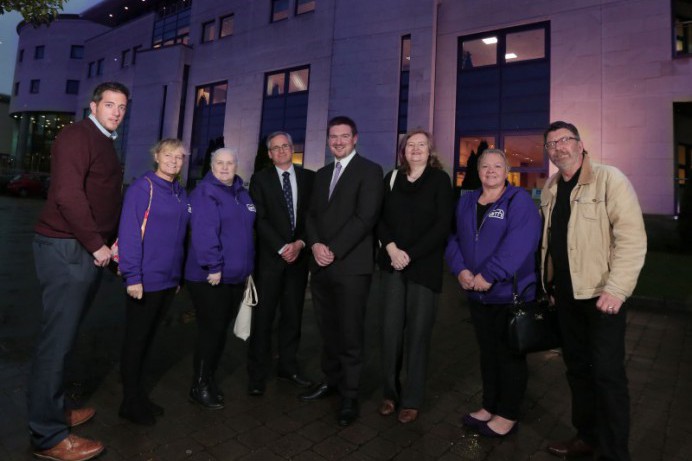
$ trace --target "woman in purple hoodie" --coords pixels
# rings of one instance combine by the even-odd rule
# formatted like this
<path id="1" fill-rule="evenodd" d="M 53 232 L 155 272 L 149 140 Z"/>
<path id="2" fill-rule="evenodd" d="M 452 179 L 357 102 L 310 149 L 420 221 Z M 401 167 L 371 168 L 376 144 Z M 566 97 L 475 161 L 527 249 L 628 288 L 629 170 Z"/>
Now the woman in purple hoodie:
<path id="1" fill-rule="evenodd" d="M 125 282 L 127 292 L 125 337 L 121 360 L 121 369 L 123 388 L 123 401 L 119 412 L 119 416 L 137 424 L 154 425 L 156 415 L 163 415 L 163 408 L 151 402 L 142 383 L 143 363 L 160 319 L 171 304 L 180 284 L 184 257 L 184 243 L 190 212 L 186 191 L 177 180 L 187 151 L 179 139 L 163 139 L 151 149 L 157 170 L 147 172 L 132 183 L 125 194 L 120 221 L 118 241 L 119 251 L 119 268 Z"/>
<path id="2" fill-rule="evenodd" d="M 512 302 L 513 281 L 516 276 L 518 290 L 527 302 L 535 298 L 536 279 L 535 256 L 539 241 L 541 224 L 538 209 L 527 192 L 521 188 L 513 186 L 507 181 L 509 166 L 504 151 L 497 149 L 486 149 L 478 159 L 478 169 L 482 187 L 460 197 L 456 213 L 456 232 L 449 240 L 445 256 L 449 267 L 468 296 L 471 316 L 480 350 L 480 360 L 483 389 L 482 405 L 479 410 L 464 415 L 462 419 L 464 425 L 477 429 L 481 435 L 489 437 L 503 437 L 516 431 L 520 403 L 525 392 L 528 374 L 525 355 L 514 355 L 505 345 L 505 333 L 508 313 Z"/>
<path id="3" fill-rule="evenodd" d="M 189 396 L 190 400 L 212 410 L 223 408 L 223 394 L 216 385 L 214 375 L 223 352 L 230 322 L 235 318 L 242 299 L 246 280 L 253 270 L 254 262 L 253 228 L 256 214 L 254 206 L 241 178 L 236 175 L 237 159 L 235 152 L 227 148 L 221 148 L 211 154 L 211 169 L 190 195 L 192 210 L 190 240 L 185 268 L 185 277 L 196 312 L 198 336 L 193 359 L 194 376 Z"/>

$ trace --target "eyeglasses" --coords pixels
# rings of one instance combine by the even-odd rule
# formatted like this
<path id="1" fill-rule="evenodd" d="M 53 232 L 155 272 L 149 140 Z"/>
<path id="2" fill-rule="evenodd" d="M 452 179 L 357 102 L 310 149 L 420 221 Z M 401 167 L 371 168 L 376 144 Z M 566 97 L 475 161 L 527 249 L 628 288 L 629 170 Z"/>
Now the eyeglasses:
<path id="1" fill-rule="evenodd" d="M 274 146 L 269 149 L 272 153 L 277 153 L 282 150 L 286 150 L 291 148 L 291 145 L 287 144 L 281 144 L 283 145 Z"/>
<path id="2" fill-rule="evenodd" d="M 579 138 L 570 136 L 565 136 L 554 141 L 550 141 L 545 143 L 544 146 L 546 150 L 554 150 L 558 144 L 561 146 L 566 144 L 571 140 L 579 140 Z"/>

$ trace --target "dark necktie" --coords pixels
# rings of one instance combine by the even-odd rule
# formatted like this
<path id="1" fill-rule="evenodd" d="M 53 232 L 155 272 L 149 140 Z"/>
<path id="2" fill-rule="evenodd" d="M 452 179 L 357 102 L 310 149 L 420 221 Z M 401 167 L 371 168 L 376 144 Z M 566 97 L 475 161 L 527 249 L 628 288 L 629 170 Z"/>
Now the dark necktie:
<path id="1" fill-rule="evenodd" d="M 286 171 L 282 173 L 283 179 L 283 191 L 287 206 L 289 214 L 291 225 L 291 229 L 294 230 L 295 228 L 295 216 L 293 204 L 292 190 L 290 180 L 290 172 Z"/>

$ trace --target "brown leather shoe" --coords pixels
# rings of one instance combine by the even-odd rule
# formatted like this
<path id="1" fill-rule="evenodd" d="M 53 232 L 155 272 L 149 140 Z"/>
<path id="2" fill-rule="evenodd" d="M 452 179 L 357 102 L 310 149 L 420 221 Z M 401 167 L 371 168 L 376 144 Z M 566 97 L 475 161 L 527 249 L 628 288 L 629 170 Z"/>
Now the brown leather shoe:
<path id="1" fill-rule="evenodd" d="M 395 411 L 395 402 L 392 400 L 388 399 L 384 399 L 381 403 L 378 410 L 379 414 L 383 416 L 388 416 L 394 413 Z"/>
<path id="2" fill-rule="evenodd" d="M 592 455 L 594 451 L 593 447 L 578 437 L 574 437 L 568 440 L 550 443 L 547 447 L 547 451 L 555 456 L 566 457 L 575 457 Z"/>
<path id="3" fill-rule="evenodd" d="M 101 442 L 80 437 L 70 433 L 68 436 L 55 446 L 46 450 L 34 452 L 34 455 L 40 458 L 56 461 L 85 461 L 93 458 L 97 456 L 105 449 Z"/>
<path id="4" fill-rule="evenodd" d="M 414 409 L 403 409 L 399 412 L 398 417 L 398 421 L 405 424 L 408 423 L 412 422 L 416 420 L 418 415 L 418 410 Z"/>
<path id="5" fill-rule="evenodd" d="M 75 409 L 70 409 L 65 411 L 66 422 L 69 427 L 73 427 L 78 426 L 90 420 L 95 415 L 96 411 L 94 408 L 88 407 L 83 408 Z"/>

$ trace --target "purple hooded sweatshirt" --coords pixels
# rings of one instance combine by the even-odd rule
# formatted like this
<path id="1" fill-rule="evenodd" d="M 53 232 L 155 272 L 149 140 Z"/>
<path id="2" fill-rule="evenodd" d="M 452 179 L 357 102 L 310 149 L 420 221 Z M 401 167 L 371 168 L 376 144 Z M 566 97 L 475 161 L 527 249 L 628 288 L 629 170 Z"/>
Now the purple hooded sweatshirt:
<path id="1" fill-rule="evenodd" d="M 145 292 L 158 291 L 178 286 L 181 279 L 184 256 L 184 244 L 190 213 L 190 209 L 185 189 L 176 181 L 170 182 L 156 175 L 153 171 L 149 171 L 132 183 L 125 195 L 120 219 L 118 239 L 120 261 L 119 266 L 126 285 L 142 284 Z M 150 196 L 150 184 L 148 178 L 153 186 L 151 205 L 143 239 L 140 231 Z"/>
<path id="2" fill-rule="evenodd" d="M 445 254 L 445 258 L 452 273 L 456 276 L 464 269 L 469 269 L 474 275 L 479 273 L 493 286 L 486 292 L 467 291 L 469 298 L 488 304 L 503 304 L 512 302 L 513 277 L 516 272 L 519 294 L 524 293 L 523 299 L 529 301 L 535 299 L 536 281 L 535 255 L 538 247 L 541 229 L 541 223 L 538 209 L 527 192 L 521 188 L 507 184 L 507 188 L 500 198 L 485 213 L 482 223 L 478 229 L 476 204 L 481 193 L 480 189 L 463 195 L 459 200 L 456 213 L 456 232 L 449 239 Z"/>
<path id="3" fill-rule="evenodd" d="M 185 279 L 194 282 L 204 282 L 211 273 L 222 272 L 222 283 L 236 284 L 243 283 L 252 272 L 254 267 L 254 243 L 253 228 L 256 215 L 255 208 L 241 178 L 236 175 L 231 186 L 225 185 L 209 171 L 192 192 L 190 198 L 192 213 L 190 224 L 190 241 L 185 268 Z"/>

